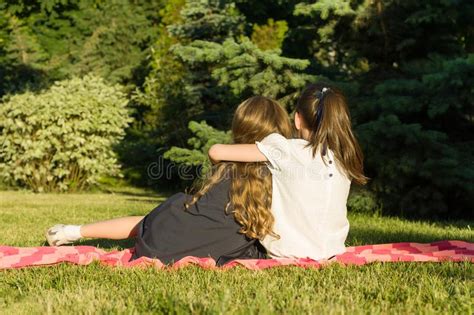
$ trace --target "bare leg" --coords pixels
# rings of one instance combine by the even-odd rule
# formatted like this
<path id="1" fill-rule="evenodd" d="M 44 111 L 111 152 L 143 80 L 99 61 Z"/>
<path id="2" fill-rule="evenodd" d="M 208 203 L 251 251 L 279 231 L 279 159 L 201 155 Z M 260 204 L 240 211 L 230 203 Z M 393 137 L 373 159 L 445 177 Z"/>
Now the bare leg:
<path id="1" fill-rule="evenodd" d="M 124 217 L 82 225 L 80 230 L 82 237 L 87 238 L 95 238 L 120 239 L 124 239 L 136 236 L 139 222 L 145 217 L 141 216 L 127 216 L 129 217 Z"/>

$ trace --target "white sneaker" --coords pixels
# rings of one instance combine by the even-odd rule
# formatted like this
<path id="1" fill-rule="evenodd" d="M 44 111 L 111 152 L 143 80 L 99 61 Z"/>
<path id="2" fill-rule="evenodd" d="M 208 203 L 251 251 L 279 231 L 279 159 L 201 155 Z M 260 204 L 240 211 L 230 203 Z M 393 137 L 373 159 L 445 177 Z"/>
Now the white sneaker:
<path id="1" fill-rule="evenodd" d="M 67 233 L 66 229 L 65 229 L 67 225 L 62 224 L 58 224 L 48 229 L 46 233 L 46 238 L 50 246 L 58 246 L 68 244 L 70 244 L 80 239 L 80 237 L 75 236 L 71 236 L 70 233 Z"/>

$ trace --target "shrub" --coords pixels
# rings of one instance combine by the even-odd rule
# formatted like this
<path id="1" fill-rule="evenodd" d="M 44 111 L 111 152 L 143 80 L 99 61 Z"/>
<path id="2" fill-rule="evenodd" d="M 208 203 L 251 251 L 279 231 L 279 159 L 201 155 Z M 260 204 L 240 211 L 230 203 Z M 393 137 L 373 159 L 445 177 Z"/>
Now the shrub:
<path id="1" fill-rule="evenodd" d="M 74 191 L 83 189 L 97 181 L 101 175 L 119 175 L 119 168 L 112 148 L 124 135 L 124 129 L 131 120 L 126 108 L 127 100 L 119 85 L 109 86 L 102 79 L 91 76 L 84 77 L 58 82 L 49 89 L 38 94 L 30 92 L 5 98 L 0 106 L 0 176 L 10 183 L 25 186 L 37 192 L 62 191 Z"/>
<path id="2" fill-rule="evenodd" d="M 367 214 L 375 216 L 378 216 L 382 214 L 382 206 L 373 193 L 367 190 L 356 187 L 352 189 L 347 202 L 347 207 L 349 212 Z"/>

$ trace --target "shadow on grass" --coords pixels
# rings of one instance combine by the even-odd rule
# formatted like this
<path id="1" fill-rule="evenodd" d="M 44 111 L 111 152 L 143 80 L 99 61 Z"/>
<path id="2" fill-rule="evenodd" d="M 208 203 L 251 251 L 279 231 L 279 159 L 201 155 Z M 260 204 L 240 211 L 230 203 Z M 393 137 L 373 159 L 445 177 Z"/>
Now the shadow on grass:
<path id="1" fill-rule="evenodd" d="M 125 249 L 129 248 L 134 247 L 135 241 L 134 237 L 129 239 L 121 240 L 99 239 L 92 239 L 84 240 L 76 244 L 78 245 L 93 246 L 102 248 L 107 249 L 117 248 L 120 249 Z"/>
<path id="2" fill-rule="evenodd" d="M 148 199 L 130 198 L 126 198 L 127 201 L 134 202 L 152 203 L 158 205 L 164 201 L 166 199 L 164 198 Z"/>
<path id="3" fill-rule="evenodd" d="M 112 193 L 120 195 L 135 197 L 145 197 L 161 199 L 167 198 L 165 196 L 152 192 L 139 192 L 121 191 L 113 191 L 110 193 Z"/>
<path id="4" fill-rule="evenodd" d="M 159 201 L 165 200 L 166 199 L 174 193 L 166 192 L 167 191 L 158 193 L 153 191 L 137 191 L 131 190 L 122 189 L 124 190 L 118 189 L 109 189 L 104 191 L 106 192 L 106 193 L 119 195 L 132 197 L 136 197 L 137 200 L 143 200 L 141 199 L 137 199 L 141 197 L 146 197 L 150 199 L 155 199 Z"/>
<path id="5" fill-rule="evenodd" d="M 115 249 L 122 250 L 134 247 L 135 241 L 134 237 L 129 239 L 123 240 L 98 239 L 91 239 L 83 240 L 73 244 L 75 246 L 92 246 L 105 249 Z M 49 246 L 47 242 L 43 242 L 42 246 Z"/>
<path id="6" fill-rule="evenodd" d="M 453 240 L 451 237 L 441 234 L 435 234 L 428 232 L 410 230 L 406 231 L 401 230 L 398 228 L 394 230 L 380 229 L 372 227 L 356 226 L 352 226 L 347 239 L 347 243 L 352 246 L 355 245 L 378 244 L 406 242 L 429 243 L 442 240 Z M 466 237 L 458 236 L 454 239 L 458 240 L 470 242 L 474 241 L 472 237 L 464 236 Z"/>

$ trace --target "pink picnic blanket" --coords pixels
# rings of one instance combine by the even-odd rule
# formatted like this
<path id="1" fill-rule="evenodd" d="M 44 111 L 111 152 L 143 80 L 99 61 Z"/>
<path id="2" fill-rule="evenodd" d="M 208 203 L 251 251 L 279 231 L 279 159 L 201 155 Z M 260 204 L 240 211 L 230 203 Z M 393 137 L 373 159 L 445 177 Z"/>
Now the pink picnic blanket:
<path id="1" fill-rule="evenodd" d="M 249 269 L 256 270 L 279 266 L 320 267 L 335 262 L 346 265 L 350 264 L 361 265 L 373 262 L 427 262 L 460 261 L 474 262 L 474 243 L 455 241 L 440 241 L 426 244 L 410 242 L 348 247 L 345 253 L 338 255 L 329 261 L 318 261 L 307 258 L 297 259 L 264 259 L 234 260 L 221 267 L 225 269 L 237 266 L 242 266 Z M 102 264 L 110 266 L 133 267 L 141 267 L 152 266 L 160 269 L 165 268 L 179 268 L 190 265 L 197 265 L 203 268 L 218 268 L 212 258 L 185 257 L 171 266 L 167 266 L 157 259 L 143 257 L 130 262 L 133 252 L 133 248 L 120 251 L 108 251 L 91 246 L 34 247 L 18 247 L 0 246 L 0 269 L 18 268 L 34 266 L 44 266 L 67 262 L 80 265 L 87 265 L 97 260 Z"/>

